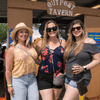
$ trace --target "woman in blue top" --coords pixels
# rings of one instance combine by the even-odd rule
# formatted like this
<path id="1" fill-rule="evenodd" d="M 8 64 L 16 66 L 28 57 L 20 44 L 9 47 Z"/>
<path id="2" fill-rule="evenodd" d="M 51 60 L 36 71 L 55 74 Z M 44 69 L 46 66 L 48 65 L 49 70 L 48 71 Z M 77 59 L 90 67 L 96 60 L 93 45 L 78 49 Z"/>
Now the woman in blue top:
<path id="1" fill-rule="evenodd" d="M 88 86 L 90 82 L 91 76 L 91 74 L 90 69 L 94 67 L 100 63 L 100 53 L 98 45 L 93 39 L 88 38 L 86 33 L 84 27 L 83 23 L 79 20 L 75 20 L 70 24 L 69 33 L 69 37 L 67 43 L 67 48 L 65 50 L 64 55 L 64 59 L 66 63 L 65 64 L 66 77 L 65 78 L 65 86 L 66 90 L 63 100 L 79 100 L 79 93 L 78 88 L 76 82 L 80 80 L 82 78 L 86 79 L 85 80 L 85 84 L 84 85 Z M 76 74 L 71 73 L 71 69 L 73 65 L 74 73 Z M 78 65 L 75 65 L 76 64 Z"/>
<path id="2" fill-rule="evenodd" d="M 39 91 L 41 95 L 43 100 L 58 100 L 60 94 L 62 89 L 62 86 L 57 86 L 53 85 L 53 69 L 51 57 L 50 51 L 52 53 L 54 65 L 55 71 L 58 73 L 63 71 L 63 55 L 66 43 L 64 40 L 60 40 L 59 37 L 59 30 L 58 26 L 55 21 L 51 20 L 50 20 L 46 22 L 44 30 L 44 35 L 43 40 L 40 40 L 37 44 L 36 49 L 39 55 L 41 55 L 41 60 L 39 68 L 38 77 L 38 85 Z"/>

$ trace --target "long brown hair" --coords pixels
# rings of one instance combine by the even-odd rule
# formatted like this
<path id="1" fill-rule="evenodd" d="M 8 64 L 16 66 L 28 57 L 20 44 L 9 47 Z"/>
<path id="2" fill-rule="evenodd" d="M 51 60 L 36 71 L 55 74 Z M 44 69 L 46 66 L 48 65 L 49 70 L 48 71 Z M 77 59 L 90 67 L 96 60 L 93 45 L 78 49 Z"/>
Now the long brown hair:
<path id="1" fill-rule="evenodd" d="M 54 20 L 50 20 L 46 22 L 44 30 L 44 33 L 41 46 L 40 51 L 46 46 L 49 38 L 49 36 L 46 31 L 46 28 L 48 28 L 48 24 L 52 23 L 56 24 L 54 25 L 57 26 L 57 37 L 59 40 L 59 28 L 57 24 Z"/>
<path id="2" fill-rule="evenodd" d="M 72 23 L 70 25 L 68 36 L 69 36 L 67 42 L 67 46 L 64 53 L 64 61 L 65 63 L 68 59 L 68 58 L 70 51 L 71 51 L 73 50 L 73 52 L 75 53 L 75 57 L 78 55 L 83 48 L 84 42 L 84 40 L 86 36 L 86 32 L 85 31 L 83 22 L 79 20 L 76 20 L 72 21 Z M 76 45 L 76 47 L 74 48 L 74 46 L 76 41 L 75 37 L 73 36 L 72 31 L 73 25 L 75 25 L 76 24 L 80 24 L 82 28 L 83 31 L 82 32 L 81 38 Z M 75 50 L 72 49 L 75 48 L 73 49 Z"/>

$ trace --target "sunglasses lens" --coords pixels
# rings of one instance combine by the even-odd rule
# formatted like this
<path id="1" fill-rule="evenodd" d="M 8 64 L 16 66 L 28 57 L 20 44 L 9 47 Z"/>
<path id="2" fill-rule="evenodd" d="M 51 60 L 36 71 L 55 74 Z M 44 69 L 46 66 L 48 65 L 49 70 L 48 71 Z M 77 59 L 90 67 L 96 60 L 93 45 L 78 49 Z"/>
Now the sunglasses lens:
<path id="1" fill-rule="evenodd" d="M 77 30 L 80 30 L 81 27 L 76 27 Z"/>
<path id="2" fill-rule="evenodd" d="M 47 33 L 48 32 L 51 32 L 51 30 L 56 31 L 57 30 L 57 26 L 55 26 L 51 28 L 46 28 Z"/>
<path id="3" fill-rule="evenodd" d="M 56 31 L 57 30 L 57 26 L 53 27 L 52 26 L 53 31 Z"/>
<path id="4" fill-rule="evenodd" d="M 72 31 L 75 31 L 75 29 L 80 30 L 81 28 L 81 26 L 73 28 L 72 27 Z"/>
<path id="5" fill-rule="evenodd" d="M 51 28 L 46 28 L 47 33 L 48 32 L 51 32 Z"/>
<path id="6" fill-rule="evenodd" d="M 72 28 L 72 31 L 75 31 L 75 28 Z"/>

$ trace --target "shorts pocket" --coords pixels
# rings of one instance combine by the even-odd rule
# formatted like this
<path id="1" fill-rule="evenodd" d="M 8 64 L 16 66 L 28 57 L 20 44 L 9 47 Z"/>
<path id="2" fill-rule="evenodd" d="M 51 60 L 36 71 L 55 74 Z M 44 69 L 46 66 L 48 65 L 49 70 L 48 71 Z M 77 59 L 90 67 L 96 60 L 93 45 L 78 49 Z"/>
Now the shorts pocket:
<path id="1" fill-rule="evenodd" d="M 47 73 L 40 71 L 38 73 L 37 79 L 40 80 L 51 82 L 53 82 L 53 74 L 51 73 Z"/>
<path id="2" fill-rule="evenodd" d="M 40 79 L 44 79 L 42 78 L 46 77 L 46 73 L 45 73 L 41 71 L 39 71 L 38 74 L 37 78 L 38 77 Z"/>

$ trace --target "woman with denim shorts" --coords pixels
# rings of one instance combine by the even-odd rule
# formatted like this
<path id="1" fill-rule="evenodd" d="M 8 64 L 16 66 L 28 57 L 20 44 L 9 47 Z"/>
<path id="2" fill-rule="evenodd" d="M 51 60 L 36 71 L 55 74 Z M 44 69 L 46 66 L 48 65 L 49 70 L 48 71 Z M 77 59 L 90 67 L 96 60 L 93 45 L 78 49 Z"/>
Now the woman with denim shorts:
<path id="1" fill-rule="evenodd" d="M 80 80 L 82 78 L 86 79 L 85 80 L 85 85 L 88 86 L 90 82 L 91 76 L 91 74 L 90 69 L 94 67 L 100 63 L 100 53 L 98 45 L 93 39 L 88 38 L 84 28 L 83 22 L 79 20 L 74 20 L 70 25 L 68 37 L 67 46 L 64 53 L 65 67 L 66 76 L 65 79 L 65 90 L 66 88 L 65 94 L 63 98 L 63 100 L 78 100 L 79 98 L 79 92 L 76 82 Z M 73 69 L 73 72 L 72 74 L 71 69 Z M 73 68 L 72 67 L 73 65 Z"/>
<path id="2" fill-rule="evenodd" d="M 59 37 L 59 30 L 58 26 L 55 21 L 51 20 L 50 20 L 48 21 L 47 21 L 45 25 L 44 32 L 43 40 L 40 40 L 37 44 L 36 49 L 38 53 L 38 55 L 41 55 L 41 60 L 39 64 L 40 64 L 39 67 L 38 77 L 36 78 L 38 78 L 37 83 L 38 81 L 38 86 L 40 94 L 41 94 L 42 100 L 58 100 L 60 94 L 62 90 L 62 85 L 58 86 L 55 86 L 53 83 L 53 71 L 52 60 L 53 57 L 54 67 L 57 74 L 62 72 L 63 70 L 63 55 L 66 43 L 64 40 L 60 40 Z M 51 57 L 51 52 L 52 53 L 52 59 Z"/>
<path id="3" fill-rule="evenodd" d="M 38 95 L 38 90 L 36 78 L 36 72 L 35 61 L 37 58 L 37 53 L 34 48 L 29 41 L 30 41 L 29 38 L 32 34 L 33 32 L 33 30 L 25 25 L 26 24 L 22 22 L 18 24 L 17 24 L 14 29 L 11 33 L 11 37 L 13 41 L 10 47 L 7 51 L 6 58 L 6 77 L 8 89 L 8 91 L 11 96 L 11 100 L 38 100 L 39 96 Z"/>

